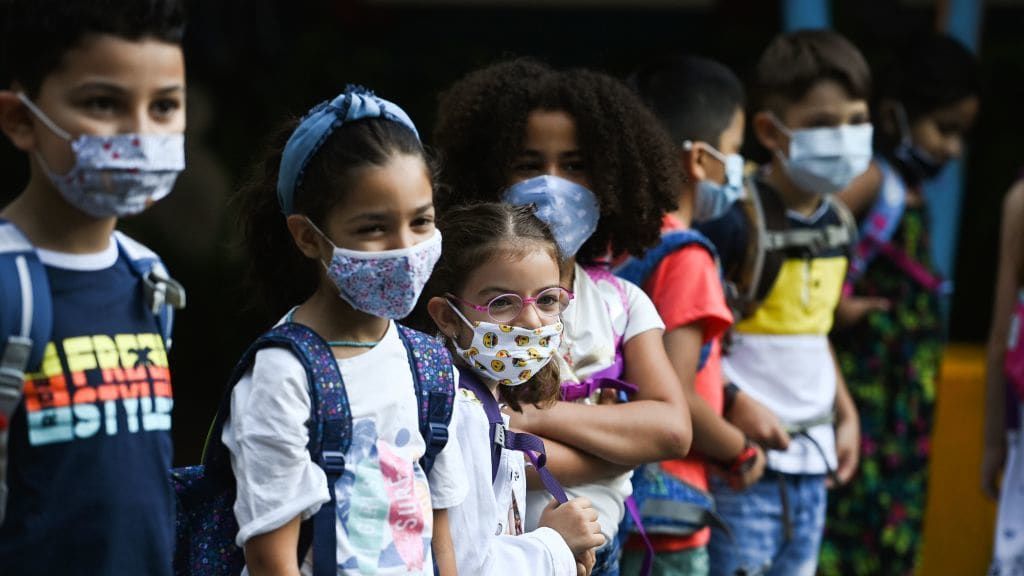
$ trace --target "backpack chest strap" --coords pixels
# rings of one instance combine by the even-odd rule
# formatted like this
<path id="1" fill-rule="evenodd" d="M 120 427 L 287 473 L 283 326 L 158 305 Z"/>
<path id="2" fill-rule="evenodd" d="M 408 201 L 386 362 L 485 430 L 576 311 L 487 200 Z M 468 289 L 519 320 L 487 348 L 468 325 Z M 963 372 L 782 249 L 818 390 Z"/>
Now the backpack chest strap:
<path id="1" fill-rule="evenodd" d="M 793 249 L 803 249 L 814 255 L 829 250 L 849 246 L 854 239 L 848 227 L 839 225 L 831 225 L 817 229 L 789 229 L 777 231 L 766 231 L 764 239 L 766 250 L 786 251 Z"/>

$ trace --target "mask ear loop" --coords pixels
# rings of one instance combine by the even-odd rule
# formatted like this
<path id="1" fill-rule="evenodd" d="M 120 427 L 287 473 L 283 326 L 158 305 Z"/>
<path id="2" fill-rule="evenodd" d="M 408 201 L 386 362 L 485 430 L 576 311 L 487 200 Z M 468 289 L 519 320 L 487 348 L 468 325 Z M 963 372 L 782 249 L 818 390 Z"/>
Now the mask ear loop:
<path id="1" fill-rule="evenodd" d="M 306 221 L 317 233 L 324 240 L 332 247 L 332 252 L 338 249 L 338 248 L 317 225 L 315 225 L 309 217 L 304 215 L 303 217 Z M 325 269 L 330 269 L 330 263 L 320 260 Z"/>
<path id="2" fill-rule="evenodd" d="M 446 297 L 445 300 L 448 305 L 452 310 L 466 325 L 468 327 L 472 330 L 476 327 L 463 315 L 463 314 L 452 302 L 451 300 Z"/>
<path id="3" fill-rule="evenodd" d="M 33 114 L 39 120 L 58 137 L 70 142 L 72 139 L 69 133 L 58 126 L 39 108 L 27 97 L 24 92 L 18 92 L 17 97 Z"/>
<path id="4" fill-rule="evenodd" d="M 902 145 L 909 147 L 913 145 L 909 120 L 905 108 L 901 102 L 895 102 L 893 109 L 898 129 L 900 132 L 900 141 Z"/>

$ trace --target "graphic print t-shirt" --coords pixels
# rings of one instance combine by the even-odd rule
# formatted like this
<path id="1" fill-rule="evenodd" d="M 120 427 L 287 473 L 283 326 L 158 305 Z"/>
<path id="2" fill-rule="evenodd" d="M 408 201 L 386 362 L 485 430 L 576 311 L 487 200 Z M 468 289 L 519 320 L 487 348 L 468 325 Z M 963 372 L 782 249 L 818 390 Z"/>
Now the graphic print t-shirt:
<path id="1" fill-rule="evenodd" d="M 0 573 L 16 575 L 65 575 L 114 576 L 126 574 L 171 575 L 174 507 L 168 474 L 173 451 L 170 438 L 172 397 L 166 351 L 154 316 L 146 309 L 142 282 L 135 276 L 113 238 L 107 250 L 98 254 L 72 255 L 40 250 L 53 297 L 53 331 L 39 372 L 26 376 L 23 401 L 13 416 L 10 434 L 7 515 L 0 532 Z"/>
<path id="2" fill-rule="evenodd" d="M 352 443 L 345 457 L 345 472 L 335 485 L 338 574 L 433 574 L 431 551 L 433 509 L 453 507 L 464 500 L 467 489 L 456 427 L 458 413 L 453 413 L 448 443 L 437 458 L 428 480 L 419 463 L 426 446 L 420 433 L 416 394 L 406 351 L 393 321 L 379 344 L 359 356 L 337 360 L 349 400 L 353 422 Z M 230 452 L 238 490 L 234 510 L 240 529 L 235 541 L 241 546 L 252 537 L 275 530 L 297 516 L 308 519 L 329 499 L 326 476 L 311 460 L 307 449 L 310 402 L 305 371 L 297 358 L 285 349 L 270 348 L 257 352 L 252 370 L 237 383 L 232 393 L 231 414 L 221 437 Z M 311 562 L 308 554 L 301 573 L 311 575 Z"/>

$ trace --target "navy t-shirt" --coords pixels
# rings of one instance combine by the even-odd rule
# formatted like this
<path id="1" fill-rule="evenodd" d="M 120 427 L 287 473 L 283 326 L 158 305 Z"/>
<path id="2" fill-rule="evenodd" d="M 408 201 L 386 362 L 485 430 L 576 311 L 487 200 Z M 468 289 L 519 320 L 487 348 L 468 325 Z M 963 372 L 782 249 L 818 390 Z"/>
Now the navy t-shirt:
<path id="1" fill-rule="evenodd" d="M 53 331 L 40 371 L 26 377 L 23 401 L 11 421 L 8 475 L 9 492 L 5 522 L 0 528 L 0 575 L 168 576 L 172 573 L 174 504 L 168 473 L 172 459 L 171 428 L 172 393 L 166 352 L 155 317 L 146 309 L 142 284 L 112 238 L 110 249 L 100 254 L 82 256 L 41 252 L 53 295 Z"/>

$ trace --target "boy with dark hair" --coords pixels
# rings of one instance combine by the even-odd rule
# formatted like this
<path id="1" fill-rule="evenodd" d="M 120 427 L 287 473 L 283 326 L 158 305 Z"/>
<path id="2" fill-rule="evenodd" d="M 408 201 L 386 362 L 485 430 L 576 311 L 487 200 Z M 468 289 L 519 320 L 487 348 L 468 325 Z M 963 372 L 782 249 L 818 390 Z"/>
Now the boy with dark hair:
<path id="1" fill-rule="evenodd" d="M 718 509 L 732 529 L 732 538 L 714 529 L 709 546 L 713 574 L 757 573 L 797 576 L 814 574 L 824 526 L 827 475 L 842 484 L 856 469 L 859 439 L 857 414 L 838 370 L 828 339 L 847 266 L 847 250 L 856 233 L 852 218 L 830 195 L 841 190 L 867 168 L 871 155 L 872 129 L 868 118 L 869 69 L 855 46 L 834 32 L 817 30 L 778 36 L 766 49 L 757 66 L 758 104 L 752 121 L 757 139 L 772 152 L 772 162 L 747 184 L 749 201 L 735 203 L 722 217 L 698 226 L 717 246 L 726 270 L 746 298 L 741 301 L 744 317 L 737 324 L 729 353 L 722 362 L 725 378 L 773 412 L 793 436 L 787 450 L 769 450 L 766 475 L 759 482 L 742 492 L 712 477 L 711 484 Z"/>
<path id="2" fill-rule="evenodd" d="M 684 459 L 651 464 L 634 475 L 635 492 L 642 499 L 645 478 L 662 477 L 664 482 L 680 481 L 700 489 L 708 490 L 706 463 L 728 478 L 733 487 L 744 488 L 758 480 L 766 464 L 763 451 L 748 441 L 743 431 L 723 419 L 724 400 L 720 338 L 732 323 L 715 257 L 698 232 L 688 230 L 691 222 L 718 217 L 743 191 L 743 158 L 738 154 L 743 142 L 745 97 L 742 85 L 731 71 L 715 61 L 691 56 L 675 56 L 662 59 L 638 70 L 631 78 L 633 86 L 669 132 L 679 149 L 680 169 L 684 177 L 677 209 L 664 217 L 662 226 L 664 254 L 657 262 L 649 261 L 641 276 L 632 278 L 649 294 L 666 325 L 665 348 L 686 391 L 694 429 L 694 453 Z M 709 570 L 707 547 L 711 530 L 706 527 L 686 536 L 663 520 L 673 514 L 663 507 L 645 522 L 657 555 L 653 567 L 654 575 L 706 575 Z M 623 573 L 638 573 L 642 559 L 639 535 L 632 536 L 622 561 Z M 686 230 L 687 238 L 682 244 L 669 246 L 670 238 Z M 620 270 L 627 276 L 636 267 L 632 262 Z"/>
<path id="3" fill-rule="evenodd" d="M 9 6 L 3 40 L 11 84 L 0 92 L 0 129 L 30 161 L 30 179 L 23 191 L 0 212 L 0 344 L 3 367 L 0 383 L 0 475 L 6 463 L 6 513 L 0 525 L 0 573 L 24 575 L 170 575 L 172 566 L 174 505 L 168 474 L 172 455 L 170 432 L 172 399 L 167 357 L 171 304 L 184 305 L 182 288 L 170 279 L 156 255 L 114 229 L 119 217 L 136 214 L 169 193 L 184 164 L 184 106 L 183 11 L 179 0 L 106 0 L 83 2 L 60 0 L 14 0 Z"/>

